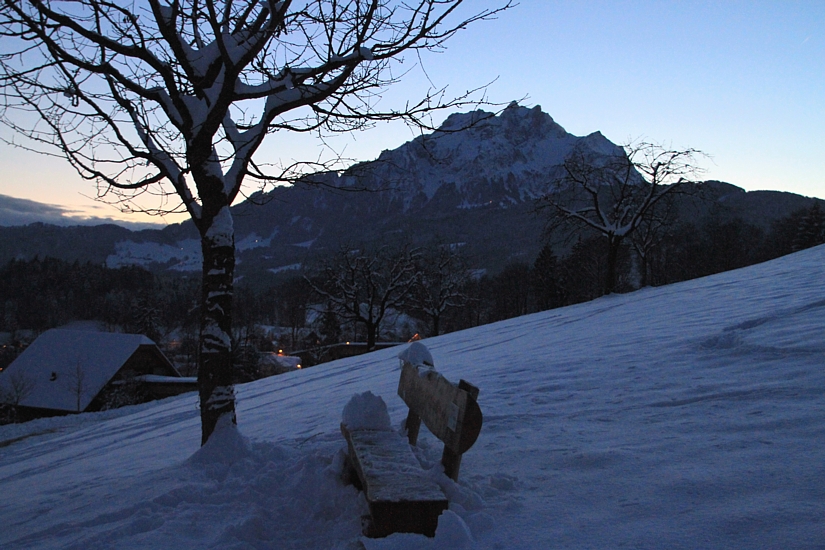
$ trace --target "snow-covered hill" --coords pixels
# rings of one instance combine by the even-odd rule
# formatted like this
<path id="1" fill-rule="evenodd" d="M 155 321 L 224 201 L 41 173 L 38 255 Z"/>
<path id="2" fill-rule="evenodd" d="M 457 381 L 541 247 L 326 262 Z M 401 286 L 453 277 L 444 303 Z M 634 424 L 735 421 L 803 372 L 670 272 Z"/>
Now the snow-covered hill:
<path id="1" fill-rule="evenodd" d="M 200 451 L 197 398 L 187 395 L 120 411 L 47 420 L 0 428 L 0 548 L 63 548 L 459 548 L 824 548 L 825 536 L 825 245 L 751 268 L 528 316 L 427 340 L 438 369 L 454 381 L 462 377 L 478 385 L 485 422 L 477 444 L 465 455 L 458 485 L 432 472 L 452 499 L 434 540 L 403 534 L 379 540 L 360 539 L 360 515 L 367 510 L 360 494 L 337 481 L 344 442 L 338 429 L 342 408 L 353 394 L 370 390 L 384 397 L 395 425 L 404 419 L 403 403 L 394 395 L 398 377 L 397 347 L 239 386 L 239 435 L 225 429 Z M 419 456 L 425 468 L 437 462 L 441 451 L 431 437 L 422 436 Z"/>

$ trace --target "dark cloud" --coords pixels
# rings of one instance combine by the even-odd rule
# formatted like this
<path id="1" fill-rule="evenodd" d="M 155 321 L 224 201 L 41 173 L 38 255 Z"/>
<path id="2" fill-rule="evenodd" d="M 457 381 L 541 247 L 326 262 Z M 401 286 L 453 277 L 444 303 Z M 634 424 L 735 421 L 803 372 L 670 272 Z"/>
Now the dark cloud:
<path id="1" fill-rule="evenodd" d="M 30 200 L 12 197 L 0 194 L 0 226 L 19 226 L 39 222 L 61 226 L 115 224 L 130 229 L 158 228 L 157 224 L 134 222 L 128 222 L 102 217 L 93 217 L 81 216 L 79 212 L 55 205 L 51 205 Z"/>

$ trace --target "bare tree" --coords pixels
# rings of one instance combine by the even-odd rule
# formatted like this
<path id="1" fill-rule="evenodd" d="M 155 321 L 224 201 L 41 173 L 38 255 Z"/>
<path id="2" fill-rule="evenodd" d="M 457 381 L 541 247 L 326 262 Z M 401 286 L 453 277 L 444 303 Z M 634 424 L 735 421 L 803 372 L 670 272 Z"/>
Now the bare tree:
<path id="1" fill-rule="evenodd" d="M 35 385 L 34 381 L 26 376 L 24 372 L 0 373 L 0 413 L 5 407 L 7 414 L 7 418 L 0 420 L 13 423 L 18 421 L 18 408 L 22 400 L 26 398 L 33 390 Z"/>
<path id="2" fill-rule="evenodd" d="M 466 287 L 470 277 L 470 271 L 465 260 L 456 249 L 448 245 L 440 245 L 433 251 L 422 256 L 419 269 L 420 275 L 415 291 L 414 299 L 411 303 L 413 309 L 426 315 L 431 321 L 431 336 L 436 336 L 440 334 L 443 315 L 449 310 L 465 306 L 469 300 Z"/>
<path id="3" fill-rule="evenodd" d="M 82 411 L 81 407 L 84 395 L 87 391 L 86 375 L 81 362 L 78 358 L 75 362 L 75 366 L 74 371 L 68 374 L 67 388 L 75 398 L 76 402 L 76 410 L 79 414 Z"/>
<path id="4" fill-rule="evenodd" d="M 407 247 L 392 249 L 384 245 L 373 253 L 360 251 L 345 247 L 337 257 L 322 268 L 319 278 L 320 284 L 307 280 L 317 294 L 325 299 L 328 305 L 334 309 L 340 319 L 363 324 L 366 328 L 368 349 L 374 348 L 383 321 L 391 310 L 401 310 L 409 303 L 420 275 L 417 266 L 419 251 Z"/>
<path id="5" fill-rule="evenodd" d="M 676 193 L 669 193 L 667 196 L 651 207 L 641 220 L 637 228 L 630 236 L 630 240 L 639 262 L 638 268 L 639 274 L 639 286 L 644 287 L 657 282 L 652 280 L 654 259 L 666 239 L 671 236 L 678 221 L 678 211 L 675 199 Z"/>
<path id="6" fill-rule="evenodd" d="M 491 18 L 508 6 L 460 16 L 463 0 L 283 0 L 75 0 L 2 0 L 0 11 L 0 90 L 0 120 L 25 138 L 23 146 L 65 157 L 83 178 L 97 181 L 99 198 L 114 197 L 125 209 L 138 208 L 136 196 L 157 194 L 158 206 L 145 212 L 187 211 L 200 233 L 203 258 L 202 311 L 198 376 L 204 444 L 223 414 L 235 421 L 235 400 L 231 377 L 231 310 L 235 261 L 233 220 L 229 209 L 247 176 L 260 184 L 293 181 L 307 172 L 328 167 L 323 163 L 267 164 L 253 158 L 267 135 L 279 132 L 338 132 L 365 128 L 375 121 L 397 119 L 424 126 L 432 110 L 464 104 L 471 94 L 448 101 L 443 90 L 432 91 L 398 109 L 378 110 L 381 91 L 398 81 L 397 65 L 405 55 L 443 48 L 446 40 L 470 23 Z"/>
<path id="7" fill-rule="evenodd" d="M 607 256 L 604 294 L 615 292 L 618 277 L 617 268 L 619 252 L 624 240 L 635 232 L 651 215 L 656 207 L 664 198 L 685 188 L 701 171 L 695 159 L 703 154 L 695 149 L 674 150 L 650 143 L 643 142 L 624 146 L 619 152 L 605 155 L 584 145 L 576 147 L 564 163 L 564 175 L 552 182 L 554 191 L 540 199 L 540 206 L 551 210 L 551 228 L 587 228 L 607 238 Z"/>

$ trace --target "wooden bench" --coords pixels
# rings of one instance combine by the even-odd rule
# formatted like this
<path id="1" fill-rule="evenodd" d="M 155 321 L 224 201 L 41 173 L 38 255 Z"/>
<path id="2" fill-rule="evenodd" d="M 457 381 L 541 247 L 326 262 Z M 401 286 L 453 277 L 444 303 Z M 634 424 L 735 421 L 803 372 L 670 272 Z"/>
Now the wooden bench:
<path id="1" fill-rule="evenodd" d="M 363 525 L 364 535 L 371 537 L 383 537 L 396 532 L 419 533 L 433 538 L 438 522 L 438 516 L 449 506 L 446 497 L 437 483 L 426 476 L 410 447 L 416 445 L 421 422 L 445 444 L 441 461 L 447 476 L 457 482 L 462 455 L 475 443 L 482 425 L 482 414 L 477 402 L 478 388 L 463 380 L 456 386 L 434 370 L 412 364 L 402 359 L 402 369 L 397 393 L 410 408 L 405 424 L 407 434 L 406 438 L 393 431 L 350 429 L 342 422 L 341 429 L 349 448 L 348 465 L 355 475 L 350 472 L 352 481 L 364 491 L 370 512 Z"/>

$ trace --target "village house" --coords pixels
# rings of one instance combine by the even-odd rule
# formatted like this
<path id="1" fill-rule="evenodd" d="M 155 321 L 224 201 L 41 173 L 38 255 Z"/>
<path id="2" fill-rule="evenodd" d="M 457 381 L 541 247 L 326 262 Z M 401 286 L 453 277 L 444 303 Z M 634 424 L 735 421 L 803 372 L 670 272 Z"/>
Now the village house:
<path id="1" fill-rule="evenodd" d="M 13 362 L 0 375 L 0 395 L 7 404 L 15 406 L 19 418 L 24 419 L 100 410 L 147 401 L 196 389 L 196 379 L 182 377 L 153 341 L 142 335 L 59 329 L 53 329 L 43 333 Z"/>

